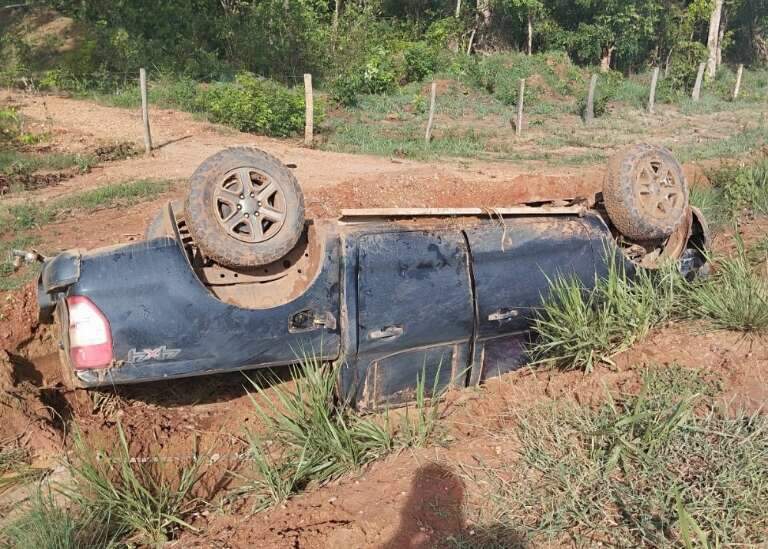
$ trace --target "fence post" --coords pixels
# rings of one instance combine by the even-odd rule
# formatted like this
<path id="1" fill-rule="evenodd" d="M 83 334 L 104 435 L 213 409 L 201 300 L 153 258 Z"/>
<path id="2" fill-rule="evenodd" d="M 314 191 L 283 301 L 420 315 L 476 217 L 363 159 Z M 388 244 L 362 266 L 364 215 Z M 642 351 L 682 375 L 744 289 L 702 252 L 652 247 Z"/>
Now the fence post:
<path id="1" fill-rule="evenodd" d="M 594 118 L 594 101 L 598 75 L 594 73 L 591 77 L 588 93 L 587 102 L 584 117 L 584 121 L 588 124 L 592 122 Z"/>
<path id="2" fill-rule="evenodd" d="M 144 68 L 140 68 L 140 89 L 142 108 L 142 113 L 144 134 L 145 154 L 147 155 L 151 155 L 152 147 L 152 142 L 150 128 L 148 108 L 147 90 L 146 71 Z"/>
<path id="3" fill-rule="evenodd" d="M 706 67 L 706 63 L 700 63 L 695 83 L 692 94 L 692 98 L 694 102 L 699 101 L 701 90 L 704 71 Z"/>
<path id="4" fill-rule="evenodd" d="M 743 64 L 739 64 L 736 77 L 736 81 L 733 92 L 733 100 L 737 100 L 740 90 L 741 82 L 743 70 Z"/>
<path id="5" fill-rule="evenodd" d="M 430 143 L 434 116 L 436 97 L 436 83 L 432 81 L 431 87 L 431 91 L 429 113 L 425 136 L 425 141 L 427 145 Z"/>
<path id="6" fill-rule="evenodd" d="M 648 110 L 649 114 L 654 114 L 654 110 L 656 90 L 658 80 L 659 72 L 659 67 L 654 67 L 652 75 L 650 91 L 649 96 L 648 106 Z"/>
<path id="7" fill-rule="evenodd" d="M 517 110 L 517 115 L 515 129 L 515 135 L 520 136 L 522 132 L 523 118 L 523 107 L 524 103 L 525 83 L 525 78 L 520 79 L 518 99 Z"/>
<path id="8" fill-rule="evenodd" d="M 304 142 L 306 146 L 311 146 L 313 143 L 313 117 L 314 113 L 313 104 L 313 97 L 312 78 L 311 74 L 307 73 L 304 76 L 305 98 L 305 129 Z"/>

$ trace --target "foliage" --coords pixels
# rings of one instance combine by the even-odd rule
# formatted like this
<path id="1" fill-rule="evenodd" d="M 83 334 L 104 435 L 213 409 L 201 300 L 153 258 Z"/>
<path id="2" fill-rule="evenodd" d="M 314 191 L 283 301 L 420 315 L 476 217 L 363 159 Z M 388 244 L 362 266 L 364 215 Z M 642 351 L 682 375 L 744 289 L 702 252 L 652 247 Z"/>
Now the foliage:
<path id="1" fill-rule="evenodd" d="M 74 481 L 74 487 L 65 490 L 65 494 L 82 510 L 95 516 L 102 515 L 112 530 L 152 545 L 165 543 L 179 528 L 191 528 L 186 521 L 187 517 L 202 504 L 201 500 L 193 495 L 193 489 L 201 475 L 202 459 L 197 459 L 189 466 L 183 466 L 171 476 L 170 472 L 155 464 L 132 459 L 122 427 L 118 424 L 119 441 L 115 449 L 107 455 L 93 446 L 78 432 L 74 438 L 76 459 L 69 465 Z"/>
<path id="2" fill-rule="evenodd" d="M 768 215 L 768 157 L 764 157 L 754 162 L 731 164 L 725 164 L 708 171 L 707 176 L 711 184 L 722 193 L 722 198 L 731 210 L 748 209 L 756 214 Z"/>
<path id="3" fill-rule="evenodd" d="M 341 105 L 350 106 L 357 104 L 359 94 L 382 94 L 394 90 L 398 81 L 397 75 L 391 61 L 389 52 L 383 49 L 379 49 L 367 57 L 363 65 L 353 67 L 341 73 L 331 84 L 331 94 L 333 99 Z M 415 66 L 411 68 L 415 71 L 423 70 L 426 65 Z M 423 59 L 414 58 L 413 63 L 422 63 Z"/>
<path id="4" fill-rule="evenodd" d="M 742 241 L 737 239 L 735 256 L 717 261 L 714 273 L 707 279 L 698 281 L 690 286 L 684 288 L 684 300 L 687 315 L 693 318 L 707 319 L 713 326 L 723 329 L 758 332 L 768 330 L 768 281 L 754 271 Z"/>
<path id="5" fill-rule="evenodd" d="M 405 70 L 405 80 L 408 82 L 421 81 L 436 70 L 438 61 L 437 56 L 437 51 L 425 42 L 416 42 L 404 50 Z"/>
<path id="6" fill-rule="evenodd" d="M 506 419 L 497 436 L 513 444 L 521 458 L 479 467 L 471 480 L 482 481 L 489 530 L 515 529 L 533 545 L 590 545 L 597 539 L 614 546 L 692 547 L 695 543 L 712 546 L 760 544 L 768 527 L 768 499 L 762 472 L 768 465 L 768 425 L 764 414 L 728 413 L 717 402 L 718 383 L 704 374 L 674 366 L 647 370 L 643 375 L 643 386 L 639 393 L 628 396 L 607 395 L 607 401 L 597 409 L 573 404 L 543 406 Z"/>
<path id="7" fill-rule="evenodd" d="M 279 379 L 273 379 L 269 393 L 262 389 L 261 383 L 250 380 L 255 393 L 250 397 L 261 424 L 267 427 L 266 435 L 248 430 L 249 452 L 255 466 L 254 475 L 240 492 L 255 493 L 258 499 L 257 509 L 264 509 L 283 501 L 312 483 L 323 483 L 360 468 L 366 464 L 385 455 L 397 447 L 425 445 L 435 430 L 438 417 L 440 392 L 436 389 L 437 375 L 432 390 L 433 400 L 428 400 L 424 371 L 417 378 L 415 413 L 406 411 L 399 430 L 393 429 L 388 412 L 380 417 L 367 418 L 355 413 L 348 401 L 335 399 L 335 389 L 339 365 L 327 367 L 315 355 L 307 354 L 302 357 L 300 366 L 291 370 L 296 385 L 293 390 L 282 389 Z"/>
<path id="8" fill-rule="evenodd" d="M 596 276 L 592 289 L 586 289 L 578 279 L 558 276 L 551 282 L 549 293 L 533 320 L 534 344 L 531 349 L 532 358 L 537 361 L 548 361 L 567 369 L 582 369 L 588 372 L 599 362 L 610 362 L 612 356 L 628 348 L 647 334 L 651 328 L 668 318 L 672 314 L 680 279 L 672 265 L 655 273 L 639 269 L 633 277 L 626 269 L 623 257 L 619 251 L 607 251 L 607 273 L 601 277 Z"/>
<path id="9" fill-rule="evenodd" d="M 207 89 L 198 100 L 203 109 L 211 115 L 212 120 L 224 123 L 243 131 L 279 136 L 293 135 L 303 129 L 305 110 L 304 97 L 302 93 L 287 88 L 273 81 L 257 77 L 250 73 L 240 73 L 233 84 L 222 83 L 216 84 Z M 318 123 L 323 118 L 319 108 L 315 116 Z"/>

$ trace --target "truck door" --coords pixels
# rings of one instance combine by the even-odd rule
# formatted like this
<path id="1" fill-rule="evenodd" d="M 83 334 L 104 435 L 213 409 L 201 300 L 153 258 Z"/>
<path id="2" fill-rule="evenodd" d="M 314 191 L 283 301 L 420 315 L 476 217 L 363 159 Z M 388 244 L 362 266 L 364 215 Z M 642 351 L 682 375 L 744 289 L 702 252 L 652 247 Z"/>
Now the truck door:
<path id="1" fill-rule="evenodd" d="M 459 230 L 441 231 L 402 231 L 362 235 L 359 240 L 358 267 L 358 367 L 367 371 L 360 378 L 364 381 L 358 392 L 358 402 L 361 407 L 371 407 L 379 403 L 396 403 L 413 399 L 417 375 L 424 371 L 427 389 L 431 389 L 436 378 L 441 388 L 455 380 L 463 386 L 469 362 L 469 345 L 474 326 L 474 306 L 466 241 Z"/>
<path id="2" fill-rule="evenodd" d="M 470 383 L 521 367 L 527 360 L 525 349 L 528 342 L 531 319 L 549 291 L 550 281 L 558 276 L 577 276 L 588 288 L 594 284 L 596 266 L 594 246 L 601 246 L 601 240 L 593 234 L 581 218 L 575 216 L 504 218 L 503 223 L 490 222 L 464 230 L 471 250 L 478 314 L 478 330 L 474 347 L 473 368 Z"/>

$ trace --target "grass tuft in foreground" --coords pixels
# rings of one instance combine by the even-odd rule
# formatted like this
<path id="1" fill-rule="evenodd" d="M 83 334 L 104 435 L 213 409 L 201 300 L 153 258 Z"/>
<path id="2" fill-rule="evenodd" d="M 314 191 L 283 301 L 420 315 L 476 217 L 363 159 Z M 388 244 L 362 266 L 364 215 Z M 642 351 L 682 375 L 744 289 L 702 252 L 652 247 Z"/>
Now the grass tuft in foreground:
<path id="1" fill-rule="evenodd" d="M 613 546 L 718 546 L 761 543 L 768 528 L 768 483 L 764 473 L 768 465 L 768 420 L 764 415 L 724 414 L 716 403 L 717 384 L 697 372 L 674 367 L 646 371 L 639 395 L 610 399 L 597 410 L 574 405 L 540 407 L 510 419 L 515 428 L 504 429 L 498 436 L 514 439 L 520 457 L 491 466 L 481 466 L 470 477 L 488 488 L 481 496 L 490 500 L 481 513 L 491 532 L 513 532 L 536 544 L 567 542 L 580 546 L 601 543 Z"/>
<path id="2" fill-rule="evenodd" d="M 768 329 L 768 281 L 755 271 L 742 241 L 736 239 L 736 253 L 731 257 L 721 259 L 716 263 L 714 271 L 707 279 L 698 281 L 684 289 L 684 300 L 685 312 L 690 318 L 706 320 L 716 328 L 749 332 L 754 331 L 762 331 Z"/>
<path id="3" fill-rule="evenodd" d="M 561 368 L 591 371 L 596 363 L 610 362 L 611 358 L 647 335 L 651 328 L 668 318 L 674 306 L 676 291 L 681 279 L 672 266 L 656 272 L 638 271 L 634 278 L 626 271 L 619 252 L 608 252 L 608 270 L 604 277 L 596 277 L 594 288 L 587 290 L 577 279 L 558 276 L 551 282 L 550 291 L 532 322 L 536 340 L 531 352 L 534 361 L 550 361 Z"/>
<path id="4" fill-rule="evenodd" d="M 255 477 L 242 492 L 256 494 L 258 509 L 264 509 L 281 502 L 312 484 L 321 484 L 355 470 L 401 447 L 423 445 L 429 440 L 435 428 L 438 417 L 439 397 L 427 400 L 424 373 L 419 377 L 416 395 L 415 412 L 405 414 L 399 430 L 393 428 L 388 411 L 384 415 L 363 417 L 353 410 L 349 402 L 335 398 L 335 386 L 339 366 L 325 366 L 315 356 L 305 355 L 300 365 L 292 371 L 296 388 L 288 391 L 275 382 L 268 393 L 257 384 L 252 382 L 256 394 L 251 397 L 254 409 L 262 424 L 268 426 L 266 435 L 248 431 L 249 453 L 254 463 Z"/>
<path id="5" fill-rule="evenodd" d="M 30 461 L 28 452 L 24 449 L 3 442 L 0 446 L 0 495 L 16 486 L 37 480 L 46 474 L 47 470 L 34 468 L 29 465 Z"/>
<path id="6" fill-rule="evenodd" d="M 202 506 L 204 502 L 193 494 L 193 489 L 201 475 L 202 459 L 197 459 L 188 466 L 162 468 L 159 464 L 142 462 L 131 457 L 122 427 L 118 425 L 119 440 L 114 452 L 107 454 L 90 446 L 80 434 L 75 435 L 75 459 L 69 464 L 75 485 L 65 491 L 65 495 L 73 502 L 80 513 L 97 519 L 111 532 L 120 539 L 130 539 L 152 545 L 162 544 L 171 538 L 177 530 L 184 528 L 193 529 L 185 520 L 191 513 Z"/>

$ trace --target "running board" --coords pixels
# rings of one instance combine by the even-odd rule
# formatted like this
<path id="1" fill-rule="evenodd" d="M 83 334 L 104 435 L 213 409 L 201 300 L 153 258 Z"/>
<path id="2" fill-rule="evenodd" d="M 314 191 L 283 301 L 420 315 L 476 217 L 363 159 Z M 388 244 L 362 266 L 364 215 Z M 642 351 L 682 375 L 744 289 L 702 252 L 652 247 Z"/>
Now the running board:
<path id="1" fill-rule="evenodd" d="M 574 215 L 580 215 L 589 209 L 583 204 L 570 206 L 531 206 L 472 208 L 380 208 L 358 209 L 341 209 L 341 218 L 358 218 L 363 217 L 372 218 L 425 217 L 460 216 L 479 216 L 496 217 L 513 216 Z"/>

